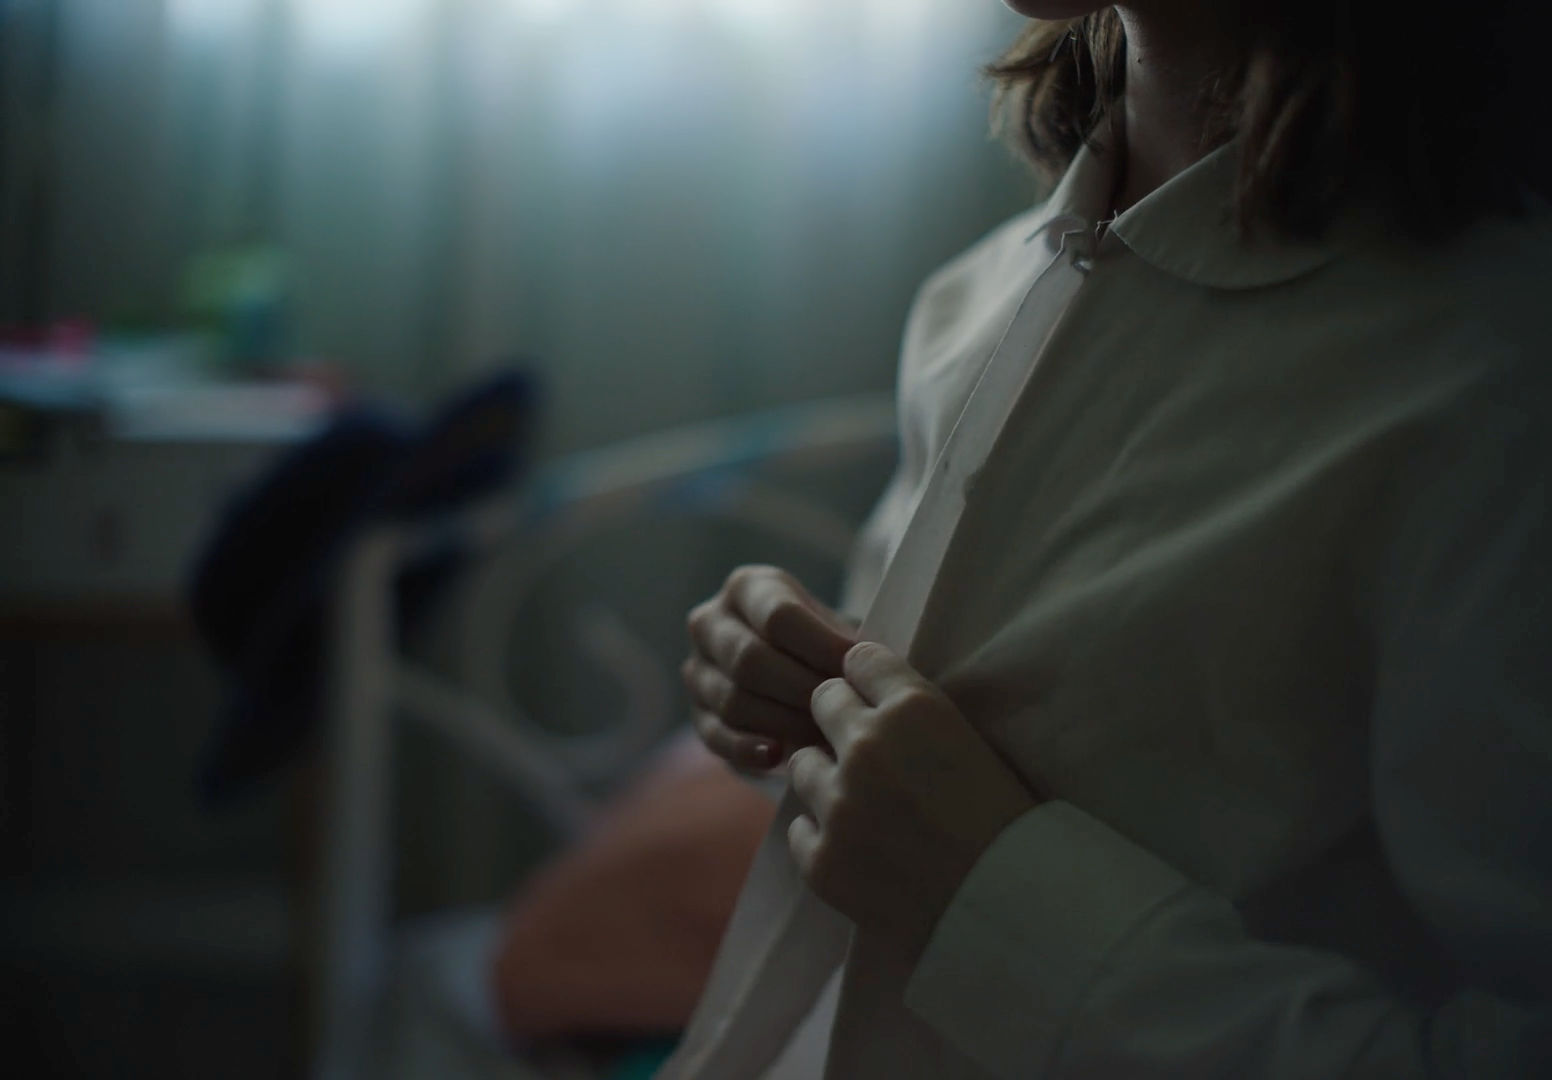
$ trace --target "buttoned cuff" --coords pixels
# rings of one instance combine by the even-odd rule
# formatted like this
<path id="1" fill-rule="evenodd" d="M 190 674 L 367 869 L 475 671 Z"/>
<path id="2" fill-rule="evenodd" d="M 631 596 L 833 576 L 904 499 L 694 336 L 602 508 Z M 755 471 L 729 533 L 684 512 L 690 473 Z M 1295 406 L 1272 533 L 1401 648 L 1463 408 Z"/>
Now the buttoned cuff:
<path id="1" fill-rule="evenodd" d="M 1191 884 L 1171 866 L 1069 803 L 1054 800 L 1029 811 L 1004 830 L 977 862 L 941 919 L 906 989 L 904 1004 L 962 1052 L 996 1076 L 1030 1078 L 1045 1075 L 1068 1026 L 1106 957 L 1157 908 Z"/>

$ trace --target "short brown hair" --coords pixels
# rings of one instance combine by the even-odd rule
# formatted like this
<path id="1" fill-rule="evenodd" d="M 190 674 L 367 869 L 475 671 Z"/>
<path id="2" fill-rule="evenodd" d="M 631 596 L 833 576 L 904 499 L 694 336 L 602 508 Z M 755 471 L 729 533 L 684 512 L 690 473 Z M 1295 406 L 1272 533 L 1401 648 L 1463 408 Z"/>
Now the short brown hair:
<path id="1" fill-rule="evenodd" d="M 1268 228 L 1283 237 L 1318 238 L 1348 200 L 1364 186 L 1378 193 L 1410 233 L 1425 238 L 1447 233 L 1483 214 L 1523 212 L 1526 190 L 1548 192 L 1548 95 L 1534 75 L 1527 43 L 1545 44 L 1529 27 L 1519 26 L 1517 0 L 1478 0 L 1468 20 L 1450 14 L 1442 0 L 1414 0 L 1391 7 L 1394 0 L 1296 0 L 1276 4 L 1261 26 L 1247 30 L 1239 56 L 1203 86 L 1204 151 L 1235 139 L 1238 165 L 1233 209 L 1242 229 Z M 1126 81 L 1126 40 L 1120 17 L 1109 7 L 1075 20 L 1035 20 L 986 72 L 995 81 L 994 122 L 1002 134 L 1048 177 L 1058 176 L 1100 125 L 1116 115 Z"/>

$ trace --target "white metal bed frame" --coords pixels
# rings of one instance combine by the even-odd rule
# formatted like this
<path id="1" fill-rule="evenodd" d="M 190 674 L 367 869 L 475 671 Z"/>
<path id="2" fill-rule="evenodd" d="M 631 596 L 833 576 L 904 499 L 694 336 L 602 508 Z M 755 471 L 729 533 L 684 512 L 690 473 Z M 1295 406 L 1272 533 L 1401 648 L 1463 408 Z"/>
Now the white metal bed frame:
<path id="1" fill-rule="evenodd" d="M 336 584 L 328 720 L 331 785 L 326 797 L 321 921 L 322 951 L 316 994 L 320 1014 L 313 1072 L 316 1080 L 360 1080 L 370 1046 L 373 1011 L 386 980 L 391 950 L 390 899 L 393 732 L 397 715 L 413 718 L 477 757 L 525 795 L 564 837 L 584 828 L 593 809 L 582 782 L 623 770 L 663 734 L 668 699 L 657 660 L 607 619 L 592 626 L 591 644 L 628 688 L 626 717 L 599 735 L 569 740 L 534 722 L 507 696 L 500 649 L 526 592 L 584 533 L 638 514 L 684 513 L 740 520 L 836 559 L 846 557 L 855 525 L 822 505 L 772 486 L 759 476 L 768 466 L 822 467 L 894 447 L 894 405 L 889 394 L 834 399 L 681 428 L 569 456 L 541 469 L 516 500 L 506 498 L 430 524 L 376 527 L 355 541 Z M 502 560 L 502 579 L 482 593 L 459 630 L 466 685 L 456 686 L 405 657 L 396 645 L 394 582 L 399 569 L 419 554 L 453 540 L 476 555 L 518 549 L 522 557 Z"/>

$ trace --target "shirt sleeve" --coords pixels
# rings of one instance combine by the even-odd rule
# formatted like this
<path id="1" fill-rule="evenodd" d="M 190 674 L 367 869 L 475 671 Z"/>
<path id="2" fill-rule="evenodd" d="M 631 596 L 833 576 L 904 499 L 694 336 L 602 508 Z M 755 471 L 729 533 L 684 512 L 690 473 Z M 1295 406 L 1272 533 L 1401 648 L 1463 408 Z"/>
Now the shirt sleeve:
<path id="1" fill-rule="evenodd" d="M 1046 803 L 1007 828 L 974 868 L 940 923 L 907 989 L 906 1004 L 995 1077 L 1127 1077 L 1270 1078 L 1528 1078 L 1552 1076 L 1552 502 L 1552 420 L 1546 379 L 1496 381 L 1425 433 L 1419 452 L 1375 512 L 1374 541 L 1360 572 L 1360 607 L 1375 649 L 1371 776 L 1373 819 L 1386 856 L 1406 898 L 1458 966 L 1464 984 L 1441 1008 L 1424 1010 L 1395 997 L 1374 974 L 1338 953 L 1261 941 L 1247 935 L 1236 909 L 1074 805 Z"/>

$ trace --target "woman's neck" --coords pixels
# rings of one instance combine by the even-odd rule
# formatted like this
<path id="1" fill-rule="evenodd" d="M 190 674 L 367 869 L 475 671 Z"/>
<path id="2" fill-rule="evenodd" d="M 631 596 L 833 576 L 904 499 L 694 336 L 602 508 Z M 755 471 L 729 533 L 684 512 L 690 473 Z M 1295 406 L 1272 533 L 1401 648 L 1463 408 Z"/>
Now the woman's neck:
<path id="1" fill-rule="evenodd" d="M 1203 90 L 1232 55 L 1236 40 L 1234 12 L 1238 4 L 1211 0 L 1136 0 L 1116 7 L 1126 34 L 1127 66 L 1120 130 L 1125 146 L 1122 175 L 1113 210 L 1122 212 L 1204 156 L 1204 135 L 1207 118 L 1203 108 Z"/>

